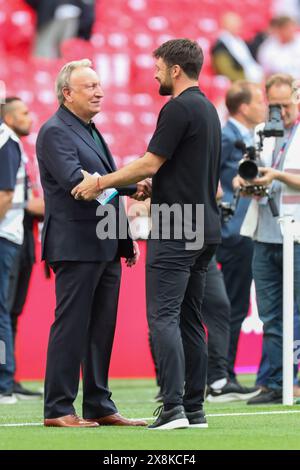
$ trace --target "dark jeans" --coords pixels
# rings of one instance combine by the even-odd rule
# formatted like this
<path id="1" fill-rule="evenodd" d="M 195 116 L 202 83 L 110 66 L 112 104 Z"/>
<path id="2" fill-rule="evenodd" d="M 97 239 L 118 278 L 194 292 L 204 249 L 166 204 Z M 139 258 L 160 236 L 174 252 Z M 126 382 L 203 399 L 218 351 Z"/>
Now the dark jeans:
<path id="1" fill-rule="evenodd" d="M 270 366 L 269 375 L 266 386 L 272 389 L 282 389 L 282 320 L 283 298 L 282 294 L 283 272 L 283 250 L 281 244 L 272 244 L 255 242 L 254 246 L 253 269 L 253 274 L 255 282 L 256 290 L 257 303 L 259 315 L 264 324 L 264 335 L 263 340 Z M 299 312 L 300 308 L 300 244 L 294 244 L 294 293 L 295 303 Z"/>
<path id="2" fill-rule="evenodd" d="M 16 365 L 15 346 L 18 322 L 19 317 L 22 313 L 28 292 L 33 265 L 33 260 L 24 253 L 25 247 L 22 245 L 14 261 L 13 267 L 10 275 L 8 299 L 8 311 L 10 312 L 14 347 L 14 355 L 15 363 Z"/>
<path id="3" fill-rule="evenodd" d="M 15 368 L 14 359 L 12 330 L 10 314 L 9 315 L 8 306 L 9 278 L 14 262 L 19 250 L 19 246 L 3 238 L 0 238 L 0 333 L 1 351 L 5 353 L 5 358 L 1 357 L 0 366 L 0 393 L 10 393 L 13 387 L 13 380 Z"/>
<path id="4" fill-rule="evenodd" d="M 207 351 L 206 336 L 201 311 L 201 307 L 204 294 L 205 280 L 208 264 L 216 249 L 216 245 L 209 245 L 198 251 L 191 250 L 187 252 L 184 241 L 154 240 L 149 239 L 148 244 L 146 274 L 147 308 L 148 322 L 154 349 L 154 354 L 157 360 L 164 405 L 174 405 L 183 404 L 187 410 L 201 409 L 203 403 L 207 369 Z"/>
<path id="5" fill-rule="evenodd" d="M 207 380 L 208 386 L 217 380 L 228 377 L 228 353 L 230 333 L 230 302 L 228 298 L 222 272 L 218 269 L 215 256 L 209 264 L 206 279 L 205 293 L 202 308 L 202 313 L 205 324 L 208 330 L 208 363 Z"/>
<path id="6" fill-rule="evenodd" d="M 269 377 L 270 373 L 270 367 L 269 360 L 267 354 L 265 342 L 263 341 L 262 355 L 259 367 L 255 384 L 258 386 L 265 386 L 268 382 Z M 294 341 L 300 341 L 300 316 L 297 308 L 295 308 L 294 315 Z M 294 364 L 294 384 L 298 384 L 298 364 Z"/>
<path id="7" fill-rule="evenodd" d="M 242 237 L 239 243 L 227 246 L 223 244 L 218 247 L 217 254 L 217 260 L 221 263 L 221 267 L 223 274 L 228 297 L 231 305 L 230 334 L 228 361 L 228 370 L 230 379 L 235 380 L 234 366 L 237 352 L 239 338 L 242 324 L 248 313 L 249 307 L 250 291 L 252 280 L 252 271 L 253 241 L 247 237 Z"/>

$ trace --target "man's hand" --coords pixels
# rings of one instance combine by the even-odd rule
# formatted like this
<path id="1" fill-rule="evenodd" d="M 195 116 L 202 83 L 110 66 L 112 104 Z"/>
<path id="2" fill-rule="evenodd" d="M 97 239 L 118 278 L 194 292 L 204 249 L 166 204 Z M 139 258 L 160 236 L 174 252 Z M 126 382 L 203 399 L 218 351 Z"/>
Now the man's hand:
<path id="1" fill-rule="evenodd" d="M 44 215 L 45 210 L 45 206 L 43 198 L 39 197 L 33 197 L 29 199 L 26 206 L 26 210 L 36 217 L 43 217 Z"/>
<path id="2" fill-rule="evenodd" d="M 143 201 L 146 199 L 151 197 L 152 191 L 152 180 L 148 178 L 138 183 L 137 184 L 137 191 L 130 197 L 138 201 Z"/>
<path id="3" fill-rule="evenodd" d="M 126 259 L 126 263 L 127 267 L 131 267 L 135 265 L 138 261 L 140 256 L 140 252 L 138 243 L 135 241 L 133 241 L 133 244 L 134 256 L 131 258 Z"/>
<path id="4" fill-rule="evenodd" d="M 11 208 L 12 204 L 13 196 L 14 192 L 9 190 L 10 191 L 2 191 L 1 189 L 0 194 L 0 220 L 5 217 L 7 211 Z"/>
<path id="5" fill-rule="evenodd" d="M 239 189 L 239 195 L 243 197 L 250 197 L 252 196 L 251 192 L 246 188 L 249 188 L 254 185 L 250 182 L 244 179 L 239 175 L 238 175 L 234 177 L 232 181 L 232 184 L 234 191 L 238 191 Z"/>
<path id="6" fill-rule="evenodd" d="M 234 190 L 235 191 L 240 189 L 249 185 L 249 182 L 248 182 L 241 177 L 240 175 L 236 175 L 233 179 L 232 182 L 232 186 Z"/>
<path id="7" fill-rule="evenodd" d="M 90 175 L 87 171 L 83 170 L 81 170 L 84 177 L 80 184 L 79 183 L 76 187 L 75 186 L 71 192 L 71 193 L 75 199 L 80 200 L 92 201 L 93 200 L 98 196 L 99 196 L 100 192 L 98 188 L 98 178 L 99 177 Z"/>
<path id="8" fill-rule="evenodd" d="M 261 176 L 251 181 L 252 185 L 265 186 L 269 186 L 272 182 L 277 176 L 279 172 L 276 170 L 272 168 L 268 167 L 259 167 L 259 172 Z"/>
<path id="9" fill-rule="evenodd" d="M 245 180 L 238 175 L 232 179 L 232 185 L 235 191 L 239 189 L 240 196 L 245 197 L 250 197 L 258 200 L 266 196 L 266 186 L 271 183 L 266 181 L 272 181 L 274 178 L 273 172 L 277 172 L 271 168 L 259 168 L 260 173 L 268 173 L 268 180 L 265 176 L 250 180 Z"/>

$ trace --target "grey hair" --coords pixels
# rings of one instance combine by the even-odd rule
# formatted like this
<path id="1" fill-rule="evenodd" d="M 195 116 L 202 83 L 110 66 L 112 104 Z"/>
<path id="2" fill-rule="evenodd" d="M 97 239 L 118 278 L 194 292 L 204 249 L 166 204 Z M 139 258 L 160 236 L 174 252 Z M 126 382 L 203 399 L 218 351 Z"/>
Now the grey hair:
<path id="1" fill-rule="evenodd" d="M 64 101 L 63 88 L 68 87 L 70 79 L 71 74 L 75 69 L 83 67 L 92 67 L 92 62 L 88 59 L 83 59 L 81 60 L 68 62 L 63 66 L 58 75 L 55 84 L 55 89 L 57 97 L 59 104 L 63 104 Z"/>

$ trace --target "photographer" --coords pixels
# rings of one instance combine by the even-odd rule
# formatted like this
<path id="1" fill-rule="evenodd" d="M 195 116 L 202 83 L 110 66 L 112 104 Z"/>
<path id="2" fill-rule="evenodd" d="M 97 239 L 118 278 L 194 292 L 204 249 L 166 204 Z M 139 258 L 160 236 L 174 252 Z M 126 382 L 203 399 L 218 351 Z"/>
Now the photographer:
<path id="1" fill-rule="evenodd" d="M 260 317 L 264 324 L 264 345 L 270 364 L 269 376 L 267 382 L 267 389 L 261 391 L 259 395 L 249 400 L 249 404 L 270 404 L 282 402 L 282 298 L 283 264 L 282 234 L 278 220 L 272 213 L 271 207 L 263 191 L 253 199 L 246 216 L 241 232 L 245 235 L 251 236 L 254 240 L 253 273 L 256 287 L 257 303 Z M 293 78 L 285 74 L 277 74 L 270 77 L 266 83 L 266 91 L 269 104 L 280 106 L 284 130 L 282 137 L 271 137 L 264 140 L 260 158 L 259 177 L 252 180 L 249 184 L 268 187 L 269 195 L 273 206 L 277 207 L 279 215 L 291 214 L 296 220 L 300 220 L 300 163 L 299 154 L 300 138 L 299 115 L 298 105 L 293 98 Z M 300 303 L 300 244 L 295 242 L 294 253 L 294 274 L 295 278 L 294 285 L 295 301 L 299 311 Z"/>
<path id="2" fill-rule="evenodd" d="M 240 229 L 251 199 L 241 197 L 236 207 L 235 213 L 229 220 L 223 217 L 222 228 L 222 242 L 217 251 L 217 259 L 221 264 L 227 292 L 231 306 L 230 334 L 228 363 L 229 369 L 229 380 L 237 384 L 234 370 L 234 366 L 241 326 L 244 319 L 247 315 L 249 307 L 250 288 L 252 280 L 252 271 L 251 267 L 253 250 L 253 243 L 251 239 L 240 235 Z M 262 91 L 258 85 L 248 81 L 236 81 L 227 93 L 226 103 L 230 116 L 228 121 L 222 131 L 221 186 L 224 192 L 223 202 L 235 206 L 235 201 L 234 197 L 235 193 L 234 189 L 239 187 L 238 165 L 242 157 L 241 145 L 251 146 L 254 142 L 254 128 L 265 119 L 266 108 Z M 255 392 L 253 388 L 247 392 Z M 245 394 L 245 387 L 242 387 Z"/>

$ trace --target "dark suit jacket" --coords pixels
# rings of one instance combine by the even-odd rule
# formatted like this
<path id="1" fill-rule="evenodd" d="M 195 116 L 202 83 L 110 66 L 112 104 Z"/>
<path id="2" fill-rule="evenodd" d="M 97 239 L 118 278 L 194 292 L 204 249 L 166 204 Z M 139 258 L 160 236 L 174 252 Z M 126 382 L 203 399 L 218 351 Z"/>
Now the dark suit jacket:
<path id="1" fill-rule="evenodd" d="M 49 262 L 60 261 L 112 261 L 118 256 L 132 257 L 133 253 L 132 243 L 131 239 L 121 240 L 98 240 L 96 233 L 96 226 L 100 219 L 96 214 L 96 210 L 99 205 L 98 201 L 77 201 L 72 197 L 70 192 L 83 178 L 81 169 L 85 169 L 90 173 L 98 172 L 101 176 L 116 170 L 113 159 L 104 141 L 102 141 L 107 151 L 107 156 L 101 154 L 100 149 L 88 131 L 81 124 L 76 117 L 66 110 L 60 108 L 42 127 L 37 138 L 37 154 L 45 200 L 45 218 L 42 239 L 42 258 Z M 122 203 L 119 204 L 119 197 L 115 197 L 110 203 L 116 208 L 117 214 L 119 210 L 124 210 Z"/>
<path id="2" fill-rule="evenodd" d="M 223 201 L 233 203 L 233 194 L 232 180 L 238 173 L 238 165 L 242 157 L 242 151 L 234 146 L 236 142 L 243 140 L 241 134 L 236 126 L 232 122 L 228 121 L 222 130 L 222 143 L 221 166 L 221 184 L 224 194 Z M 226 244 L 231 245 L 238 243 L 241 240 L 240 229 L 248 208 L 250 202 L 250 198 L 241 197 L 238 203 L 235 214 L 230 220 L 229 222 L 222 224 L 222 242 Z"/>

